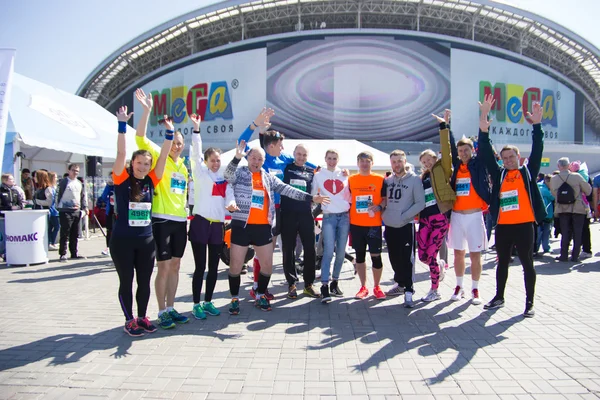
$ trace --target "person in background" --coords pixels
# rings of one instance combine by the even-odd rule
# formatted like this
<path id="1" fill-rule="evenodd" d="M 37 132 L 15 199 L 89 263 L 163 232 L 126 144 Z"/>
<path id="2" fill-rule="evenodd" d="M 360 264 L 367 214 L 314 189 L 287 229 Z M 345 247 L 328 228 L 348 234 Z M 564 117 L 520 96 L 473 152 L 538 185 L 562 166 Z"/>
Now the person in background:
<path id="1" fill-rule="evenodd" d="M 192 216 L 194 215 L 193 212 L 194 207 L 195 203 L 194 198 L 195 194 L 194 189 L 194 181 L 192 175 L 193 174 L 189 174 L 188 189 L 188 205 L 189 215 Z"/>
<path id="2" fill-rule="evenodd" d="M 537 184 L 543 199 L 546 211 L 546 217 L 537 227 L 538 232 L 533 254 L 534 258 L 538 258 L 542 256 L 542 254 L 550 252 L 550 245 L 549 240 L 554 218 L 554 203 L 555 199 L 551 192 L 549 185 L 550 185 L 551 175 L 545 175 L 545 179 Z M 542 253 L 538 252 L 541 244 L 543 250 Z"/>
<path id="3" fill-rule="evenodd" d="M 23 209 L 23 203 L 24 201 L 21 194 L 16 188 L 14 178 L 11 174 L 2 174 L 1 178 L 0 193 L 0 218 L 4 219 L 4 212 L 7 211 Z M 5 258 L 5 240 L 0 241 L 0 257 Z"/>
<path id="4" fill-rule="evenodd" d="M 56 211 L 54 204 L 55 190 L 50 180 L 49 174 L 43 170 L 37 170 L 36 174 L 37 190 L 35 191 L 33 200 L 34 204 L 33 209 L 39 209 L 50 210 L 51 206 Z M 50 212 L 48 215 L 48 249 L 53 251 L 57 249 L 54 243 L 56 236 L 55 234 L 52 241 L 50 235 L 52 227 L 50 219 Z"/>
<path id="5" fill-rule="evenodd" d="M 111 175 L 108 179 L 105 187 L 102 194 L 97 201 L 99 205 L 104 206 L 105 210 L 106 220 L 105 226 L 106 230 L 106 249 L 101 252 L 102 255 L 109 256 L 110 252 L 109 248 L 111 239 L 114 222 L 114 217 L 115 213 L 114 206 L 115 202 L 114 191 L 114 183 Z"/>
<path id="6" fill-rule="evenodd" d="M 59 213 L 56 207 L 57 180 L 57 176 L 56 172 L 49 172 L 48 174 L 52 196 L 52 202 L 49 209 L 49 225 L 48 230 L 49 250 L 57 251 L 58 247 L 56 244 L 57 235 L 58 235 L 60 227 L 59 217 Z"/>
<path id="7" fill-rule="evenodd" d="M 31 173 L 29 169 L 25 168 L 23 168 L 21 174 L 21 186 L 25 194 L 25 200 L 32 200 L 33 198 L 33 194 L 34 190 L 33 181 L 31 177 Z"/>
<path id="8" fill-rule="evenodd" d="M 600 219 L 600 211 L 598 201 L 599 194 L 600 188 L 600 174 L 598 174 L 598 175 L 594 177 L 592 187 L 593 185 L 593 192 L 592 194 L 593 198 L 592 202 L 593 208 L 594 223 Z"/>
<path id="9" fill-rule="evenodd" d="M 69 248 L 71 259 L 85 259 L 78 252 L 78 233 L 79 223 L 81 219 L 82 211 L 87 213 L 87 197 L 85 187 L 81 181 L 77 179 L 80 169 L 79 165 L 71 163 L 68 167 L 68 176 L 59 182 L 56 201 L 61 225 L 59 253 L 61 262 L 67 262 L 67 240 L 69 243 Z"/>

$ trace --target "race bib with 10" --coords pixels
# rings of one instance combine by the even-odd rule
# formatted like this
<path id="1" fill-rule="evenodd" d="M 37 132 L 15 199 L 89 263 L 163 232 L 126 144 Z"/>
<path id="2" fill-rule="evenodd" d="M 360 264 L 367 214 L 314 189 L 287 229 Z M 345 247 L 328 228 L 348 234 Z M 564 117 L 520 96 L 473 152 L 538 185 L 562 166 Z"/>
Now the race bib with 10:
<path id="1" fill-rule="evenodd" d="M 129 202 L 129 209 L 128 214 L 129 226 L 136 227 L 144 227 L 150 225 L 151 219 L 151 202 Z"/>

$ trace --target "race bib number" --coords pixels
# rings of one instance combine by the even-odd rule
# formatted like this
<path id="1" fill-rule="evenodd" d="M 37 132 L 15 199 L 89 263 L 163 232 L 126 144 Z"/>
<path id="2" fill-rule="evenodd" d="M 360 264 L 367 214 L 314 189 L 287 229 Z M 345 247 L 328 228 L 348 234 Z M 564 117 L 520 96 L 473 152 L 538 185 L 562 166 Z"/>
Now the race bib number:
<path id="1" fill-rule="evenodd" d="M 291 179 L 290 181 L 290 185 L 295 188 L 302 191 L 306 192 L 307 190 L 307 188 L 306 181 L 299 179 Z"/>
<path id="2" fill-rule="evenodd" d="M 251 208 L 260 209 L 258 210 L 263 210 L 264 206 L 264 202 L 265 192 L 262 190 L 253 190 L 251 204 Z"/>
<path id="3" fill-rule="evenodd" d="M 275 176 L 282 180 L 283 180 L 284 174 L 282 170 L 280 169 L 275 169 L 269 168 L 268 172 L 269 172 L 270 175 Z"/>
<path id="4" fill-rule="evenodd" d="M 500 207 L 502 212 L 513 211 L 519 210 L 518 194 L 518 190 L 513 190 L 500 193 Z"/>
<path id="5" fill-rule="evenodd" d="M 468 197 L 470 193 L 471 179 L 469 178 L 458 178 L 456 184 L 456 194 L 457 196 L 461 196 Z"/>
<path id="6" fill-rule="evenodd" d="M 186 187 L 186 180 L 184 175 L 180 173 L 174 172 L 171 175 L 170 188 L 172 193 L 177 194 L 184 194 Z"/>
<path id="7" fill-rule="evenodd" d="M 151 219 L 151 202 L 130 202 L 128 214 L 129 226 L 136 227 L 142 227 L 150 225 Z"/>
<path id="8" fill-rule="evenodd" d="M 425 189 L 425 207 L 429 207 L 434 205 L 438 203 L 437 202 L 432 188 L 429 188 Z"/>
<path id="9" fill-rule="evenodd" d="M 368 207 L 372 205 L 372 195 L 360 195 L 356 197 L 355 208 L 356 206 L 356 212 L 359 213 L 367 213 L 368 211 Z"/>

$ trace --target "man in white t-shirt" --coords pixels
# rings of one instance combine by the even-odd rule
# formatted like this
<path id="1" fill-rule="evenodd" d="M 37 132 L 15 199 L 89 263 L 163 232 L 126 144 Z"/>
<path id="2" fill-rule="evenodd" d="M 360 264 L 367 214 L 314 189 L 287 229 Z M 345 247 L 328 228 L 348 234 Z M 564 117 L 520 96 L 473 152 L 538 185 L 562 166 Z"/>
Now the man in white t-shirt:
<path id="1" fill-rule="evenodd" d="M 326 303 L 331 301 L 331 295 L 339 297 L 344 295 L 339 287 L 338 280 L 344 260 L 346 245 L 348 240 L 350 223 L 349 218 L 349 210 L 351 197 L 348 187 L 348 177 L 341 169 L 337 167 L 339 156 L 338 150 L 328 149 L 324 158 L 328 167 L 317 172 L 313 178 L 312 195 L 319 194 L 330 198 L 330 204 L 322 205 L 323 215 L 322 229 L 323 241 L 323 255 L 321 263 L 321 292 L 322 302 Z M 331 285 L 329 286 L 330 269 L 334 251 L 336 252 Z"/>

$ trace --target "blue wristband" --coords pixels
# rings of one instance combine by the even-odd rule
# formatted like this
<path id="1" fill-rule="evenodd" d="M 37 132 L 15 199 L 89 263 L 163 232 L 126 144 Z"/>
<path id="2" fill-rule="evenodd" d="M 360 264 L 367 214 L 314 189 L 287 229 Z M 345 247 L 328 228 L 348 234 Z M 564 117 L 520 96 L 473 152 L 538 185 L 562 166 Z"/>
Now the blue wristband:
<path id="1" fill-rule="evenodd" d="M 118 132 L 122 134 L 125 134 L 127 130 L 127 122 L 123 121 L 118 121 Z"/>
<path id="2" fill-rule="evenodd" d="M 166 130 L 165 133 L 165 139 L 168 140 L 173 140 L 174 138 L 174 131 L 172 130 Z"/>

